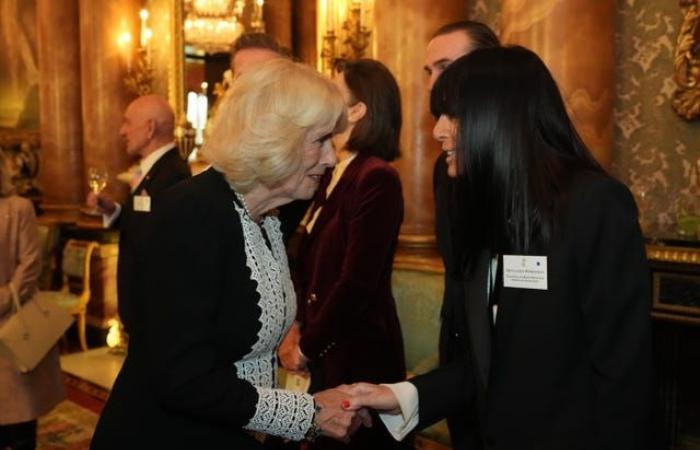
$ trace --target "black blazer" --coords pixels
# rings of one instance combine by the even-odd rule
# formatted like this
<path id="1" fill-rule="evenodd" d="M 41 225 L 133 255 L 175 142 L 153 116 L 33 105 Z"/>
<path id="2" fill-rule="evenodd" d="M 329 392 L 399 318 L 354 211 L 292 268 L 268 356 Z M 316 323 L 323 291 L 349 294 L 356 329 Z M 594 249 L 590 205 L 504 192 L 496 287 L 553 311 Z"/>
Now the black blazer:
<path id="1" fill-rule="evenodd" d="M 253 385 L 238 377 L 234 364 L 250 351 L 257 338 L 261 325 L 256 286 L 247 267 L 241 222 L 234 206 L 235 195 L 220 173 L 211 169 L 180 183 L 164 193 L 155 214 L 153 228 L 147 244 L 145 270 L 139 274 L 138 284 L 145 288 L 136 293 L 128 355 L 100 419 L 92 443 L 92 449 L 162 448 L 167 449 L 261 449 L 260 443 L 242 429 L 255 413 L 258 395 Z"/>
<path id="2" fill-rule="evenodd" d="M 454 194 L 454 181 L 447 173 L 446 155 L 443 151 L 436 161 L 433 174 L 433 181 L 435 212 L 435 231 L 438 249 L 443 261 L 445 271 L 443 299 L 441 311 L 441 322 L 439 356 L 441 365 L 447 364 L 456 358 L 460 357 L 463 352 L 456 352 L 453 350 L 464 343 L 460 342 L 460 336 L 466 332 L 463 316 L 464 312 L 463 304 L 464 300 L 464 293 L 461 281 L 455 274 L 455 257 L 454 253 L 449 204 Z M 450 341 L 456 341 L 450 346 Z"/>
<path id="3" fill-rule="evenodd" d="M 568 206 L 561 228 L 548 247 L 532 254 L 548 256 L 548 291 L 501 288 L 497 322 L 492 334 L 487 304 L 486 281 L 491 255 L 482 253 L 472 271 L 465 273 L 462 280 L 464 321 L 467 332 L 460 347 L 455 339 L 445 342 L 447 354 L 458 355 L 437 370 L 411 380 L 418 389 L 421 427 L 446 416 L 475 416 L 478 421 L 464 424 L 453 448 L 536 449 L 633 449 L 646 448 L 653 397 L 650 326 L 650 283 L 643 242 L 637 221 L 637 211 L 632 197 L 625 186 L 605 175 L 587 172 L 575 176 L 569 195 Z"/>
<path id="4" fill-rule="evenodd" d="M 152 219 L 155 209 L 158 205 L 158 197 L 163 191 L 180 181 L 190 177 L 190 171 L 187 162 L 180 157 L 177 148 L 173 148 L 162 155 L 151 168 L 134 191 L 136 195 L 146 194 L 151 196 L 151 212 L 133 211 L 133 200 L 134 194 L 130 193 L 127 200 L 115 225 L 119 227 L 120 233 L 117 275 L 118 308 L 120 317 L 127 331 L 131 329 L 133 312 L 130 305 L 132 301 L 132 281 L 133 273 L 137 270 L 136 264 L 139 259 L 136 254 L 143 246 L 148 227 Z"/>
<path id="5" fill-rule="evenodd" d="M 449 204 L 454 194 L 454 180 L 447 174 L 446 153 L 442 152 L 435 162 L 433 176 L 433 183 L 435 210 L 435 231 L 438 249 L 445 267 L 443 299 L 441 310 L 441 323 L 439 341 L 439 362 L 442 367 L 465 357 L 468 353 L 465 337 L 467 333 L 464 306 L 464 293 L 463 284 L 460 278 L 455 276 L 455 269 L 453 241 L 449 211 Z M 460 445 L 468 445 L 464 448 L 474 448 L 476 436 L 474 434 L 476 419 L 475 415 L 469 411 L 465 411 L 459 414 L 453 414 L 446 418 L 451 440 L 456 449 L 461 449 Z"/>

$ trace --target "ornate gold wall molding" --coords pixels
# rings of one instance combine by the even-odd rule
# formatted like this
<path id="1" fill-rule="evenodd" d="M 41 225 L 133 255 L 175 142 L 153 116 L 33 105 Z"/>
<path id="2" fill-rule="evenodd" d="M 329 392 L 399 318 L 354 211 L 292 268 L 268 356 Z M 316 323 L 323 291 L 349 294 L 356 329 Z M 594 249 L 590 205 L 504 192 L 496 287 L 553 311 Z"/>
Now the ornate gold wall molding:
<path id="1" fill-rule="evenodd" d="M 700 18 L 700 6 L 697 0 L 680 0 L 679 4 L 683 12 L 683 19 L 677 39 L 677 43 L 674 58 L 674 70 L 675 78 L 678 88 L 674 94 L 672 104 L 675 111 L 683 118 L 687 120 L 695 119 L 700 113 L 700 29 L 698 25 Z"/>
<path id="2" fill-rule="evenodd" d="M 653 244 L 648 244 L 646 247 L 647 258 L 653 261 L 688 264 L 700 264 L 700 248 L 690 247 L 681 247 L 657 245 Z"/>
<path id="3" fill-rule="evenodd" d="M 436 241 L 434 234 L 425 234 L 421 235 L 400 233 L 399 237 L 398 246 L 394 260 L 394 267 L 398 269 L 404 269 L 420 271 L 432 273 L 444 273 L 444 266 L 441 258 L 437 250 Z"/>
<path id="4" fill-rule="evenodd" d="M 13 183 L 18 194 L 24 196 L 37 200 L 40 198 L 41 194 L 37 181 L 37 177 L 39 170 L 40 137 L 39 130 L 27 129 L 0 129 L 0 152 L 4 158 L 8 161 L 13 174 Z"/>

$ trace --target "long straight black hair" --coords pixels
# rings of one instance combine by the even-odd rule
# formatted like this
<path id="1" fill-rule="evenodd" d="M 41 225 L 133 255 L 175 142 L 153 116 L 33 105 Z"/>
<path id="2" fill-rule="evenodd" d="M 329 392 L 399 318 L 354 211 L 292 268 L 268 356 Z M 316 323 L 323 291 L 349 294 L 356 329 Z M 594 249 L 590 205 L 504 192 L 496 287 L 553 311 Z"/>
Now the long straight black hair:
<path id="1" fill-rule="evenodd" d="M 599 172 L 603 171 L 579 137 L 567 113 L 557 85 L 546 66 L 536 54 L 526 48 L 515 46 L 478 49 L 452 63 L 439 78 L 431 93 L 431 111 L 437 117 L 443 114 L 457 120 L 456 152 L 458 177 L 451 205 L 456 260 L 468 264 L 482 250 L 489 250 L 493 253 L 508 253 L 527 254 L 550 242 L 561 220 L 571 180 L 575 172 L 586 170 Z"/>

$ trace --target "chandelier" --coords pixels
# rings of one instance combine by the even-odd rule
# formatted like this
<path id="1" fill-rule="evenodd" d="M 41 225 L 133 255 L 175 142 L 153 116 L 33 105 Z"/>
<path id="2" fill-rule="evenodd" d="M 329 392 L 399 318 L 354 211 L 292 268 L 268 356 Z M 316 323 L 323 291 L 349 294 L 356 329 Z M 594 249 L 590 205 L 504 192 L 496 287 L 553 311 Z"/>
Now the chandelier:
<path id="1" fill-rule="evenodd" d="M 186 17 L 185 22 L 185 43 L 208 53 L 228 52 L 233 41 L 239 37 L 247 27 L 250 31 L 263 32 L 265 27 L 262 12 L 264 0 L 185 0 Z M 249 26 L 244 25 L 245 12 L 248 12 Z"/>

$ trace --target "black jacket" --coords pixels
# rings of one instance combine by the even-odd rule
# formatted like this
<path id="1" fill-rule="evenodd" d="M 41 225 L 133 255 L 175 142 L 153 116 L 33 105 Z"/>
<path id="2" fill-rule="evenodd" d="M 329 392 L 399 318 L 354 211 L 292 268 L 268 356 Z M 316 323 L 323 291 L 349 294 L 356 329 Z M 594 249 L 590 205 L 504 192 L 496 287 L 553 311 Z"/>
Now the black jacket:
<path id="1" fill-rule="evenodd" d="M 119 227 L 120 232 L 117 277 L 118 309 L 120 317 L 127 331 L 129 331 L 132 323 L 132 279 L 137 268 L 139 249 L 143 248 L 147 234 L 147 229 L 152 221 L 155 209 L 159 206 L 158 196 L 165 190 L 180 181 L 190 177 L 189 165 L 180 156 L 177 148 L 173 148 L 161 156 L 144 177 L 133 193 L 129 194 L 127 201 L 122 206 L 122 210 L 118 220 L 114 225 Z M 134 194 L 139 195 L 146 194 L 151 197 L 151 212 L 133 211 Z"/>
<path id="2" fill-rule="evenodd" d="M 650 325 L 650 286 L 648 269 L 634 202 L 626 186 L 604 175 L 586 172 L 575 177 L 569 195 L 567 211 L 559 232 L 548 246 L 533 254 L 548 256 L 548 290 L 501 288 L 498 303 L 498 319 L 492 332 L 487 304 L 486 281 L 491 255 L 484 252 L 478 259 L 473 271 L 464 274 L 461 280 L 452 277 L 453 291 L 461 294 L 462 327 L 467 333 L 456 337 L 443 329 L 441 346 L 444 358 L 441 368 L 412 380 L 419 390 L 421 424 L 425 425 L 448 415 L 457 433 L 452 436 L 454 449 L 475 448 L 557 450 L 642 449 L 647 445 L 653 396 Z M 447 317 L 451 324 L 461 323 L 453 317 Z M 453 307 L 448 316 L 461 309 Z"/>
<path id="3" fill-rule="evenodd" d="M 145 269 L 136 281 L 141 287 L 135 298 L 128 354 L 96 429 L 91 448 L 96 450 L 143 448 L 184 449 L 261 449 L 260 443 L 242 429 L 255 413 L 258 395 L 252 384 L 239 378 L 234 364 L 250 351 L 257 338 L 261 325 L 256 286 L 247 267 L 242 225 L 234 206 L 235 195 L 220 173 L 210 170 L 176 185 L 161 197 L 161 205 L 155 213 L 153 228 L 146 247 Z"/>

